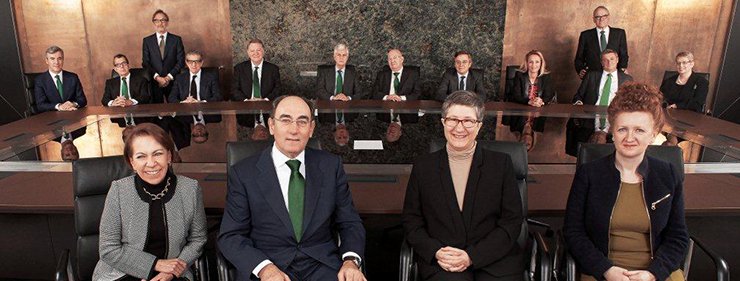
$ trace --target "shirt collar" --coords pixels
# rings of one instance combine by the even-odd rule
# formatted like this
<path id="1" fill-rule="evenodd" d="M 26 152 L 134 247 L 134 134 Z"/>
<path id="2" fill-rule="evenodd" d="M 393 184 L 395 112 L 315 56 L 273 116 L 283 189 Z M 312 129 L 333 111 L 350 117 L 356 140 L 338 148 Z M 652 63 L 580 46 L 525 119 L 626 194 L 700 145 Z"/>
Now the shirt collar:
<path id="1" fill-rule="evenodd" d="M 610 27 L 608 26 L 602 29 L 601 29 L 597 27 L 596 28 L 598 34 L 599 32 L 599 35 L 601 31 L 605 31 L 605 33 L 609 33 L 610 29 Z"/>
<path id="2" fill-rule="evenodd" d="M 346 68 L 346 64 L 345 67 L 341 68 L 341 69 L 335 65 L 335 72 L 340 71 L 340 70 L 344 73 Z"/>
<path id="3" fill-rule="evenodd" d="M 127 78 L 125 79 L 130 82 L 130 78 L 131 74 L 130 71 L 128 74 L 124 76 L 120 76 L 121 80 L 123 78 Z"/>
<path id="4" fill-rule="evenodd" d="M 616 70 L 612 72 L 608 72 L 605 70 L 603 70 L 602 75 L 603 76 L 605 76 L 609 74 L 612 74 L 612 76 L 616 76 L 616 74 L 617 70 Z"/>
<path id="5" fill-rule="evenodd" d="M 258 65 L 255 65 L 250 59 L 250 64 L 252 65 L 252 69 L 254 69 L 256 67 L 260 67 L 260 69 L 261 69 L 264 62 L 264 58 Z"/>
<path id="6" fill-rule="evenodd" d="M 399 71 L 395 72 L 391 69 L 391 73 L 393 74 L 394 73 L 399 73 L 399 76 L 402 76 L 403 68 L 403 66 Z"/>
<path id="7" fill-rule="evenodd" d="M 158 40 L 159 38 L 159 37 L 163 35 L 165 38 L 166 40 L 168 33 L 169 32 L 161 33 L 156 32 L 156 36 Z"/>
<path id="8" fill-rule="evenodd" d="M 271 153 L 275 167 L 277 168 L 283 166 L 281 165 L 286 165 L 286 161 L 290 160 L 292 159 L 285 155 L 277 148 L 277 145 L 273 142 L 272 150 Z M 300 161 L 302 166 L 305 167 L 305 149 L 295 158 L 291 158 L 296 160 Z"/>
<path id="9" fill-rule="evenodd" d="M 190 78 L 192 81 L 192 77 L 195 75 L 197 75 L 199 79 L 201 76 L 202 69 L 200 70 L 196 73 L 194 74 L 189 71 L 187 72 L 190 74 Z"/>
<path id="10" fill-rule="evenodd" d="M 53 71 L 49 70 L 48 69 L 48 73 L 52 76 L 53 79 L 56 75 L 60 75 L 61 78 L 63 71 L 63 70 L 58 73 L 54 73 Z"/>
<path id="11" fill-rule="evenodd" d="M 460 77 L 465 76 L 467 78 L 470 72 L 469 70 L 467 73 L 463 74 L 461 74 L 457 72 L 456 73 L 458 77 L 458 78 L 462 78 Z"/>

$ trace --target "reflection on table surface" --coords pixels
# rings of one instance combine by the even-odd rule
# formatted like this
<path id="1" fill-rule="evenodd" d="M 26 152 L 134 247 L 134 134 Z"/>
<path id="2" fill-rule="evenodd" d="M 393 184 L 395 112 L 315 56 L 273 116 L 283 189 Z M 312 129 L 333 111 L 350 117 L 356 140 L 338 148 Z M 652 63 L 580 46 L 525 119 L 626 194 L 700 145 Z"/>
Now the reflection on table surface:
<path id="1" fill-rule="evenodd" d="M 169 132 L 176 144 L 180 158 L 186 163 L 224 163 L 226 142 L 270 139 L 268 120 L 271 106 L 270 102 L 219 102 L 193 105 L 176 104 L 141 105 L 131 108 L 90 107 L 76 112 L 49 112 L 0 127 L 0 156 L 5 160 L 25 160 L 60 161 L 63 148 L 58 138 L 66 133 L 84 130 L 84 134 L 73 141 L 81 158 L 120 155 L 123 151 L 122 134 L 127 124 L 149 122 L 156 123 Z M 322 149 L 342 156 L 345 163 L 358 164 L 410 164 L 418 155 L 428 152 L 431 141 L 443 138 L 440 103 L 432 101 L 390 102 L 375 101 L 337 102 L 317 101 L 315 138 L 319 139 Z M 574 163 L 578 142 L 610 142 L 610 136 L 593 128 L 595 121 L 606 114 L 603 107 L 558 104 L 537 108 L 516 104 L 495 102 L 487 104 L 487 111 L 478 140 L 519 141 L 528 147 L 530 164 L 555 164 Z M 683 149 L 686 162 L 739 162 L 740 125 L 691 112 L 679 110 L 668 110 L 668 123 L 658 143 L 666 145 L 678 145 Z M 355 141 L 372 140 L 381 150 L 359 149 Z"/>

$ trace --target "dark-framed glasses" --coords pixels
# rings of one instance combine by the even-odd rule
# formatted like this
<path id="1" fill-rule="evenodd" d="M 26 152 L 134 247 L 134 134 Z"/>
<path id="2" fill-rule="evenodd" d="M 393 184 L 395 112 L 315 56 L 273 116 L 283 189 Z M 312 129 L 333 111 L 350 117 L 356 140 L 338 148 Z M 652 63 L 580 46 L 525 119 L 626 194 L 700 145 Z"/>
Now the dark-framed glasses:
<path id="1" fill-rule="evenodd" d="M 282 126 L 289 126 L 294 123 L 300 128 L 304 128 L 308 126 L 311 121 L 308 119 L 304 118 L 300 118 L 296 120 L 291 119 L 293 118 L 283 117 L 285 118 L 280 118 L 276 119 L 277 123 L 278 123 Z"/>
<path id="2" fill-rule="evenodd" d="M 202 60 L 186 60 L 186 61 L 187 64 L 191 64 L 202 63 Z"/>
<path id="3" fill-rule="evenodd" d="M 119 68 L 121 68 L 129 65 L 128 62 L 120 62 L 122 63 L 118 63 L 114 64 L 114 67 Z"/>
<path id="4" fill-rule="evenodd" d="M 593 16 L 594 20 L 598 20 L 596 21 L 607 19 L 609 16 L 609 14 L 605 14 L 607 15 L 595 16 Z"/>
<path id="5" fill-rule="evenodd" d="M 465 128 L 472 128 L 476 126 L 477 124 L 481 122 L 482 121 L 470 119 L 460 119 L 448 117 L 444 117 L 446 118 L 442 118 L 443 123 L 445 126 L 453 128 L 460 124 Z"/>
<path id="6" fill-rule="evenodd" d="M 169 21 L 169 19 L 153 19 L 152 22 L 155 23 L 165 23 Z"/>

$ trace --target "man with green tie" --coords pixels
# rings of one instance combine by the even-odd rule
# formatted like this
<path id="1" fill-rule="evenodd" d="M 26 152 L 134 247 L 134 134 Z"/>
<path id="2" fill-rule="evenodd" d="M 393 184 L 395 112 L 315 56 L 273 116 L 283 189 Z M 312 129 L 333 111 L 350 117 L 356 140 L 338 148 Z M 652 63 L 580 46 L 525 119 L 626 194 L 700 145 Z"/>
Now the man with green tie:
<path id="1" fill-rule="evenodd" d="M 275 140 L 272 146 L 235 164 L 228 169 L 227 196 L 218 241 L 219 248 L 224 256 L 237 270 L 237 280 L 285 281 L 290 280 L 321 281 L 329 280 L 350 281 L 361 281 L 366 280 L 359 268 L 364 255 L 365 243 L 365 231 L 362 221 L 354 207 L 340 156 L 305 147 L 315 128 L 312 103 L 302 97 L 290 95 L 277 98 L 273 103 L 273 110 L 268 121 L 269 129 Z"/>
<path id="2" fill-rule="evenodd" d="M 273 100 L 280 95 L 279 89 L 281 85 L 279 67 L 271 63 L 264 60 L 264 43 L 259 39 L 251 39 L 247 45 L 247 52 L 249 59 L 234 66 L 234 76 L 232 86 L 232 99 L 236 101 L 248 101 Z"/>
<path id="3" fill-rule="evenodd" d="M 126 56 L 122 54 L 118 54 L 113 57 L 113 69 L 118 76 L 106 80 L 104 93 L 101 102 L 104 106 L 125 107 L 133 106 L 139 104 L 143 104 L 150 103 L 151 96 L 148 82 L 143 75 L 133 75 L 130 71 L 130 67 L 129 62 Z M 111 119 L 112 122 L 117 123 L 120 127 L 131 126 L 136 124 L 132 116 L 126 116 L 124 119 L 116 118 Z"/>
<path id="4" fill-rule="evenodd" d="M 402 101 L 418 99 L 421 92 L 420 83 L 420 68 L 415 66 L 404 67 L 404 57 L 402 53 L 399 49 L 390 49 L 387 53 L 387 58 L 388 66 L 379 71 L 376 75 L 373 99 L 393 101 Z"/>
<path id="5" fill-rule="evenodd" d="M 349 48 L 344 44 L 340 43 L 335 46 L 333 52 L 333 56 L 334 64 L 320 65 L 317 71 L 317 75 L 316 98 L 323 100 L 327 100 L 348 101 L 354 99 L 361 99 L 362 97 L 357 86 L 357 73 L 353 65 L 348 65 L 349 55 Z"/>
<path id="6" fill-rule="evenodd" d="M 624 72 L 628 66 L 628 62 L 629 58 L 627 45 L 626 34 L 623 29 L 609 26 L 610 12 L 605 6 L 599 6 L 593 12 L 593 21 L 596 26 L 594 28 L 581 32 L 578 43 L 578 46 L 574 62 L 576 71 L 581 79 L 583 79 L 587 71 L 592 70 L 599 71 L 603 69 L 599 63 L 601 53 L 607 49 L 615 50 L 620 60 L 617 68 Z"/>

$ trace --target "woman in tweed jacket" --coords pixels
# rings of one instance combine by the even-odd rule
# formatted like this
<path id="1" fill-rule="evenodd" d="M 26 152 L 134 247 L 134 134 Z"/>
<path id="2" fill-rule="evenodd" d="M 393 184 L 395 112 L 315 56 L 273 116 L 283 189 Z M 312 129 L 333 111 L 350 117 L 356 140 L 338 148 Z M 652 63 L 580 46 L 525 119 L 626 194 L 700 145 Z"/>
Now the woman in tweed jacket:
<path id="1" fill-rule="evenodd" d="M 113 182 L 107 196 L 100 224 L 100 242 L 99 246 L 100 258 L 94 270 L 93 280 L 194 280 L 189 268 L 200 255 L 207 239 L 206 223 L 201 191 L 197 181 L 183 176 L 175 175 L 170 166 L 174 145 L 172 139 L 159 127 L 150 123 L 144 123 L 133 128 L 125 138 L 124 157 L 136 174 Z"/>

